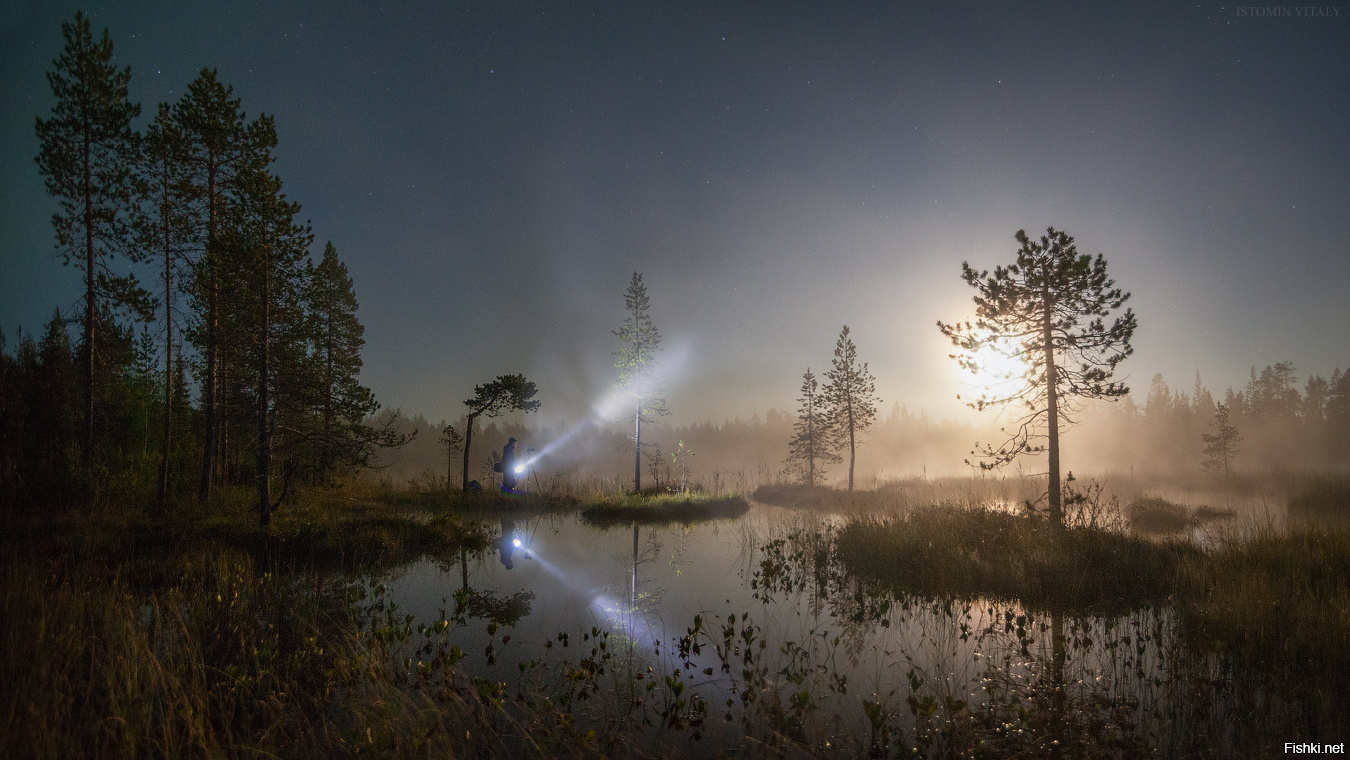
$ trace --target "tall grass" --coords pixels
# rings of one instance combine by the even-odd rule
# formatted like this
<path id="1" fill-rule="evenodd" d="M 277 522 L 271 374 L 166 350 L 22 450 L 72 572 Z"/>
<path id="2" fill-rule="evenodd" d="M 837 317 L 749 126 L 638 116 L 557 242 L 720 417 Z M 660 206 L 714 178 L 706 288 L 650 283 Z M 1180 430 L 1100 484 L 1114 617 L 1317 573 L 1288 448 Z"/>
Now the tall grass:
<path id="1" fill-rule="evenodd" d="M 1199 551 L 1186 544 L 1154 542 L 1100 529 L 1055 530 L 1040 520 L 994 511 L 935 506 L 919 508 L 902 516 L 857 518 L 840 529 L 836 545 L 838 560 L 853 572 L 888 584 L 899 591 L 927 596 L 1016 600 L 1037 609 L 1105 612 L 1165 601 L 1174 589 L 1182 564 Z"/>

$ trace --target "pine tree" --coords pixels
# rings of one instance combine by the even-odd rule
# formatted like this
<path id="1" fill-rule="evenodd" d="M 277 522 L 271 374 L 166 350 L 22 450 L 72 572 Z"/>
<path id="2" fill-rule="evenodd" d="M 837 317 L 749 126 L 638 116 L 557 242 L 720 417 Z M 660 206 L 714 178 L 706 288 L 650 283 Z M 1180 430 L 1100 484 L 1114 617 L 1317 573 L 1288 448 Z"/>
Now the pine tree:
<path id="1" fill-rule="evenodd" d="M 526 380 L 522 374 L 500 376 L 491 382 L 475 386 L 475 396 L 464 402 L 469 409 L 466 419 L 463 453 L 462 488 L 468 490 L 468 472 L 471 442 L 475 423 L 479 416 L 495 417 L 506 411 L 519 410 L 527 413 L 539 410 L 540 402 L 533 399 L 537 392 L 535 384 Z"/>
<path id="2" fill-rule="evenodd" d="M 858 436 L 869 428 L 875 420 L 880 399 L 875 396 L 875 379 L 870 373 L 867 362 L 858 365 L 856 347 L 849 336 L 849 328 L 845 324 L 837 341 L 831 368 L 826 375 L 828 381 L 824 389 L 825 409 L 832 433 L 840 448 L 847 442 L 849 454 L 848 491 L 854 489 L 854 474 Z"/>
<path id="3" fill-rule="evenodd" d="M 1241 441 L 1238 432 L 1229 422 L 1229 408 L 1223 404 L 1216 404 L 1214 421 L 1210 424 L 1216 431 L 1212 434 L 1202 434 L 1202 439 L 1206 445 L 1203 451 L 1205 458 L 1201 466 L 1206 470 L 1221 471 L 1226 478 L 1230 475 L 1231 460 L 1240 452 L 1236 445 Z"/>
<path id="4" fill-rule="evenodd" d="M 364 345 L 364 329 L 356 315 L 358 305 L 352 280 L 344 263 L 339 260 L 334 245 L 328 241 L 319 265 L 310 268 L 308 275 L 310 286 L 308 302 L 311 338 L 317 376 L 317 403 L 318 428 L 311 442 L 316 454 L 316 480 L 327 483 L 338 470 L 369 464 L 376 444 L 393 443 L 363 422 L 379 408 L 371 390 L 359 383 L 358 376 L 362 367 L 361 351 Z"/>
<path id="5" fill-rule="evenodd" d="M 112 64 L 113 44 L 106 29 L 95 43 L 88 18 L 79 12 L 73 21 L 61 25 L 66 47 L 46 77 L 57 100 L 50 119 L 36 121 L 36 131 L 41 147 L 36 160 L 49 192 L 58 202 L 60 211 L 51 218 L 65 264 L 75 266 L 84 276 L 84 316 L 82 352 L 84 404 L 83 431 L 83 461 L 86 474 L 92 471 L 96 393 L 95 364 L 101 345 L 99 318 L 106 303 L 144 313 L 150 309 L 150 299 L 133 276 L 116 274 L 111 263 L 118 254 L 133 262 L 141 258 L 131 235 L 132 175 L 139 143 L 130 123 L 140 112 L 140 106 L 128 101 L 129 67 L 120 70 Z"/>
<path id="6" fill-rule="evenodd" d="M 1133 352 L 1129 342 L 1137 323 L 1129 308 L 1107 328 L 1104 319 L 1129 299 L 1108 277 L 1104 257 L 1079 256 L 1072 237 L 1051 227 L 1039 240 L 1031 240 L 1020 229 L 1014 238 L 1021 244 L 1014 264 L 995 268 L 993 278 L 963 262 L 962 278 L 975 289 L 976 323 L 937 324 L 960 353 L 951 355 L 965 368 L 977 372 L 982 350 L 1015 341 L 1029 365 L 1017 387 L 986 394 L 967 404 L 976 410 L 1020 404 L 1026 410 L 1002 445 L 975 447 L 985 469 L 1003 466 L 1019 455 L 1049 450 L 1048 497 L 1050 522 L 1061 528 L 1064 523 L 1060 473 L 1060 423 L 1071 424 L 1077 398 L 1110 399 L 1128 394 L 1127 386 L 1111 379 L 1117 364 Z M 1039 437 L 1047 440 L 1046 447 L 1034 443 Z"/>
<path id="7" fill-rule="evenodd" d="M 277 429 L 296 430 L 295 417 L 309 407 L 312 374 L 305 348 L 308 335 L 304 300 L 306 284 L 304 264 L 312 237 L 309 227 L 295 222 L 300 206 L 285 199 L 280 179 L 263 167 L 239 176 L 240 191 L 227 238 L 221 241 L 222 260 L 227 258 L 236 269 L 243 310 L 239 315 L 251 339 L 243 348 L 244 366 L 253 387 L 257 441 L 255 476 L 259 501 L 260 526 L 267 527 L 273 507 L 270 483 Z M 290 470 L 284 484 L 289 485 Z"/>
<path id="8" fill-rule="evenodd" d="M 197 204 L 196 221 L 200 249 L 194 270 L 192 297 L 196 311 L 191 336 L 202 357 L 200 384 L 205 424 L 199 494 L 203 500 L 210 496 L 220 455 L 224 449 L 222 430 L 222 402 L 229 394 L 224 376 L 227 347 L 244 341 L 244 335 L 229 335 L 225 328 L 227 285 L 220 238 L 241 176 L 267 162 L 268 151 L 277 144 L 270 120 L 259 119 L 248 125 L 231 88 L 221 84 L 215 71 L 203 69 L 173 110 L 174 121 L 185 142 L 186 155 Z"/>
<path id="9" fill-rule="evenodd" d="M 624 299 L 627 315 L 622 328 L 613 332 L 622 344 L 621 348 L 613 352 L 617 359 L 615 366 L 620 372 L 615 388 L 615 397 L 622 406 L 630 410 L 634 433 L 634 492 L 641 492 L 642 424 L 656 417 L 670 414 L 664 394 L 665 390 L 655 360 L 661 345 L 661 336 L 649 315 L 650 302 L 640 273 L 634 272 Z"/>
<path id="10" fill-rule="evenodd" d="M 162 508 L 168 501 L 170 462 L 173 440 L 175 373 L 175 298 L 180 287 L 179 273 L 188 263 L 191 249 L 196 241 L 196 227 L 192 207 L 196 196 L 187 159 L 187 143 L 167 104 L 161 104 L 155 119 L 147 131 L 140 169 L 139 185 L 142 202 L 137 221 L 141 246 L 161 261 L 157 267 L 161 275 L 165 358 L 163 389 L 163 417 L 157 489 L 157 502 Z"/>
<path id="11" fill-rule="evenodd" d="M 794 434 L 789 443 L 789 455 L 786 461 L 790 467 L 798 468 L 803 483 L 809 486 L 816 485 L 823 472 L 823 465 L 843 461 L 836 450 L 837 446 L 831 434 L 830 425 L 823 406 L 824 400 L 815 377 L 809 368 L 804 372 L 797 420 L 793 426 Z"/>

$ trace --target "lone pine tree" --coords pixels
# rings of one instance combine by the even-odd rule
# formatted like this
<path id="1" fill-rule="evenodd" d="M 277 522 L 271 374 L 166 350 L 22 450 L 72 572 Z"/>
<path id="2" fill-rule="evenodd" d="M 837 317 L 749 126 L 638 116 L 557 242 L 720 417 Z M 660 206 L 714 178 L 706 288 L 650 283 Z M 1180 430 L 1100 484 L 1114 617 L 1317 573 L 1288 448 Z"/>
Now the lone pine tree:
<path id="1" fill-rule="evenodd" d="M 1014 235 L 1020 246 L 1014 264 L 995 268 L 993 276 L 962 263 L 962 278 L 975 290 L 976 322 L 936 324 L 959 351 L 951 356 L 965 369 L 979 373 L 984 352 L 1011 343 L 1017 345 L 1028 366 L 1014 386 L 986 391 L 968 405 L 977 410 L 1013 405 L 1023 408 L 1001 445 L 975 445 L 982 469 L 1001 467 L 1023 453 L 1048 452 L 1049 465 L 1047 498 L 1051 523 L 1062 528 L 1064 520 L 1060 472 L 1060 428 L 1073 422 L 1074 402 L 1080 398 L 1109 399 L 1125 395 L 1129 388 L 1112 378 L 1117 365 L 1133 352 L 1130 342 L 1137 321 L 1130 308 L 1107 325 L 1105 320 L 1130 298 L 1108 277 L 1104 256 L 1079 255 L 1072 237 L 1052 227 L 1038 240 L 1031 240 L 1021 229 Z"/>
<path id="2" fill-rule="evenodd" d="M 1237 446 L 1241 439 L 1236 428 L 1229 423 L 1230 411 L 1227 405 L 1221 403 L 1216 405 L 1214 419 L 1211 424 L 1215 432 L 1211 434 L 1202 434 L 1202 439 L 1205 444 L 1203 451 L 1204 457 L 1202 464 L 1203 469 L 1221 472 L 1226 478 L 1230 475 L 1232 459 L 1240 452 Z"/>
<path id="3" fill-rule="evenodd" d="M 842 461 L 836 447 L 824 406 L 824 399 L 817 380 L 808 367 L 804 374 L 799 399 L 801 404 L 793 428 L 794 434 L 789 443 L 788 465 L 798 469 L 802 483 L 813 487 L 822 475 L 823 465 Z"/>
<path id="4" fill-rule="evenodd" d="M 649 315 L 650 302 L 640 273 L 634 272 L 624 298 L 625 308 L 628 314 L 621 329 L 613 332 L 622 345 L 614 354 L 617 358 L 615 365 L 620 374 L 615 386 L 615 398 L 630 411 L 624 416 L 633 420 L 635 453 L 634 460 L 634 492 L 640 492 L 641 486 L 642 424 L 670 413 L 664 394 L 664 386 L 654 359 L 661 346 L 661 336 Z"/>
<path id="5" fill-rule="evenodd" d="M 858 436 L 872 425 L 876 418 L 877 406 L 880 401 L 875 395 L 875 379 L 870 373 L 867 363 L 858 364 L 856 347 L 849 335 L 849 328 L 845 324 L 838 339 L 823 394 L 832 435 L 840 448 L 847 444 L 849 455 L 848 491 L 854 490 L 854 474 Z"/>
<path id="6" fill-rule="evenodd" d="M 510 410 L 519 410 L 527 413 L 539 410 L 540 402 L 534 399 L 537 389 L 534 383 L 529 381 L 521 374 L 499 376 L 491 382 L 475 386 L 475 396 L 463 402 L 469 410 L 466 417 L 463 454 L 462 487 L 467 491 L 469 482 L 468 473 L 471 442 L 476 419 L 480 416 L 493 417 Z"/>

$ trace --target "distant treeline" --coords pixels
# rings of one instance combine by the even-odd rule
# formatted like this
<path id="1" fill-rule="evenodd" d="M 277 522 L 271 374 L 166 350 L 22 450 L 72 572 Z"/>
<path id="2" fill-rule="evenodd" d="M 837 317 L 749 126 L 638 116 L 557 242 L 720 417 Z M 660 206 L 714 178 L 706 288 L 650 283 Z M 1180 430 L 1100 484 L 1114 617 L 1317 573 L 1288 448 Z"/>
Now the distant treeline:
<path id="1" fill-rule="evenodd" d="M 1284 362 L 1253 372 L 1243 389 L 1228 388 L 1219 399 L 1197 379 L 1190 392 L 1174 391 L 1160 374 L 1154 377 L 1144 395 L 1135 391 L 1118 402 L 1091 403 L 1075 417 L 1081 424 L 1067 431 L 1066 466 L 1079 474 L 1131 471 L 1164 474 L 1200 473 L 1204 459 L 1204 435 L 1213 434 L 1217 404 L 1224 403 L 1240 436 L 1234 461 L 1235 472 L 1350 470 L 1350 372 L 1336 370 L 1329 380 L 1314 375 L 1298 383 L 1292 363 Z M 789 413 L 770 408 L 764 416 L 688 425 L 652 424 L 644 435 L 648 482 L 666 486 L 677 482 L 679 468 L 672 456 L 681 441 L 695 454 L 685 459 L 694 483 L 704 488 L 726 491 L 798 478 L 786 463 L 794 421 Z M 927 476 L 982 475 L 966 463 L 975 441 L 990 440 L 999 433 L 992 412 L 983 426 L 938 419 L 895 402 L 865 435 L 858 453 L 859 479 L 865 487 L 872 481 Z M 491 458 L 511 436 L 540 450 L 561 439 L 537 464 L 538 485 L 547 488 L 552 480 L 612 482 L 615 489 L 625 483 L 632 466 L 630 431 L 620 425 L 555 428 L 496 422 L 476 428 L 475 439 L 484 443 L 471 464 L 470 477 L 487 484 L 493 477 Z M 439 487 L 460 477 L 459 460 L 449 461 L 447 449 L 438 442 L 446 423 L 388 413 L 380 419 L 417 438 L 404 448 L 384 450 L 376 456 L 383 467 L 370 473 L 401 486 Z M 843 485 L 847 466 L 826 465 L 826 483 Z M 1036 472 L 1041 460 L 1031 457 L 1020 464 L 1027 475 Z"/>
<path id="2" fill-rule="evenodd" d="M 1152 378 L 1141 406 L 1131 395 L 1118 404 L 1098 404 L 1086 411 L 1078 444 L 1090 450 L 1093 468 L 1118 470 L 1131 467 L 1146 471 L 1173 472 L 1199 469 L 1202 462 L 1202 436 L 1216 433 L 1218 405 L 1222 404 L 1239 436 L 1234 464 L 1237 471 L 1257 472 L 1278 469 L 1300 471 L 1319 470 L 1350 471 L 1350 368 L 1335 370 L 1330 379 L 1313 375 L 1300 382 L 1293 362 L 1280 362 L 1259 371 L 1253 367 L 1246 385 L 1240 389 L 1228 387 L 1220 399 L 1205 386 L 1197 373 L 1190 393 L 1172 389 L 1160 373 Z"/>

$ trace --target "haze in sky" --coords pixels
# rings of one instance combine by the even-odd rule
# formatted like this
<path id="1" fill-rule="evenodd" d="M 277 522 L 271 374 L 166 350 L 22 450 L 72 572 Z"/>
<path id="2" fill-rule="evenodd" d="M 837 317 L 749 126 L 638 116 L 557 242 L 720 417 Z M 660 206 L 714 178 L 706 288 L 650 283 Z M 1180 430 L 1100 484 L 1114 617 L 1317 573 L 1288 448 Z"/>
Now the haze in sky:
<path id="1" fill-rule="evenodd" d="M 317 254 L 331 239 L 354 278 L 367 340 L 362 378 L 384 405 L 436 419 L 457 419 L 475 383 L 519 371 L 540 386 L 541 421 L 578 421 L 605 399 L 615 375 L 613 354 L 630 274 L 641 271 L 664 342 L 672 422 L 688 423 L 790 408 L 806 367 L 822 374 L 844 323 L 872 371 L 885 409 L 895 401 L 942 416 L 961 416 L 957 367 L 934 323 L 973 316 L 960 262 L 987 269 L 1014 260 L 1016 230 L 1065 229 L 1085 254 L 1101 252 L 1139 317 L 1134 354 L 1121 368 L 1139 394 L 1158 371 L 1184 388 L 1197 371 L 1216 390 L 1245 383 L 1250 367 L 1291 360 L 1302 377 L 1350 365 L 1350 9 L 1338 6 L 1323 14 L 1255 14 L 1249 7 L 1211 4 L 807 3 L 582 3 L 16 2 L 0 1 L 0 329 L 33 331 L 81 296 L 77 273 L 60 264 L 49 219 L 55 207 L 37 172 L 34 118 L 49 115 L 53 99 L 44 75 L 62 48 L 61 25 L 81 9 L 111 35 L 146 125 L 160 102 L 175 102 L 202 68 L 216 68 L 249 115 L 274 114 L 279 137 L 277 172 L 314 227 Z"/>

